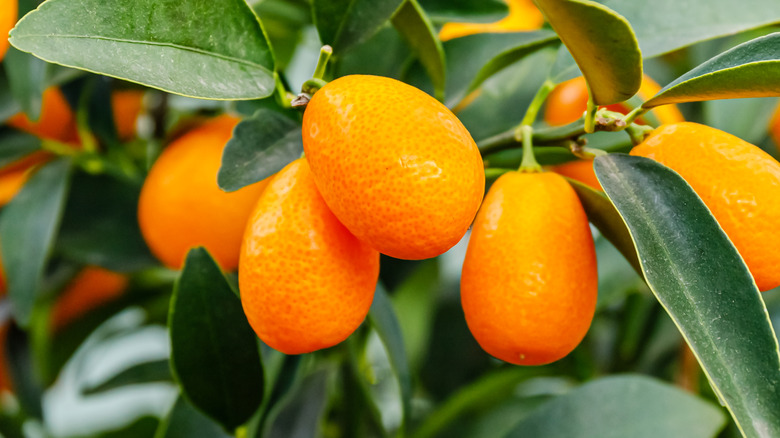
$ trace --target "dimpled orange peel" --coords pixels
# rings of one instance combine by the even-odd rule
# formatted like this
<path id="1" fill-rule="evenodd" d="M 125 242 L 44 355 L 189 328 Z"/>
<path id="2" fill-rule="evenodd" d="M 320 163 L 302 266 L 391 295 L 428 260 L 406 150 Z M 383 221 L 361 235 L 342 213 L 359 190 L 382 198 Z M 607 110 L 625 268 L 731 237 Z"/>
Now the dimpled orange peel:
<path id="1" fill-rule="evenodd" d="M 422 259 L 436 256 L 446 251 L 462 238 L 477 212 L 484 193 L 484 166 L 477 146 L 464 126 L 448 108 L 421 90 L 391 78 L 362 75 L 340 77 L 329 83 L 314 94 L 306 108 L 303 119 L 303 136 L 304 150 L 322 197 L 339 220 L 357 237 L 382 253 L 401 259 Z"/>
<path id="2" fill-rule="evenodd" d="M 206 122 L 181 136 L 168 145 L 152 166 L 142 188 L 138 211 L 139 225 L 145 240 L 154 255 L 167 266 L 173 269 L 180 269 L 188 251 L 194 246 L 204 246 L 224 270 L 233 270 L 238 266 L 239 253 L 245 224 L 254 204 L 267 183 L 267 179 L 230 193 L 222 192 L 217 183 L 217 175 L 221 162 L 222 153 L 239 119 L 229 115 L 222 115 Z"/>
<path id="3" fill-rule="evenodd" d="M 286 354 L 303 354 L 335 345 L 348 337 L 364 320 L 371 306 L 379 272 L 379 253 L 356 239 L 338 220 L 329 209 L 318 192 L 306 159 L 298 159 L 279 172 L 272 180 L 258 201 L 248 222 L 241 251 L 239 274 L 242 306 L 250 324 L 260 339 L 273 348 Z"/>
<path id="4" fill-rule="evenodd" d="M 474 224 L 463 266 L 461 281 L 461 301 L 470 331 L 485 351 L 497 358 L 517 365 L 542 365 L 561 359 L 573 350 L 585 336 L 594 315 L 598 283 L 594 245 L 587 218 L 576 194 L 564 178 L 554 173 L 530 173 L 510 172 L 503 175 L 491 186 Z"/>
<path id="5" fill-rule="evenodd" d="M 760 290 L 764 291 L 780 286 L 780 233 L 775 232 L 780 219 L 780 163 L 759 148 L 737 137 L 709 126 L 687 122 L 661 126 L 631 151 L 631 155 L 645 156 L 672 168 L 683 177 L 704 202 L 744 259 Z"/>

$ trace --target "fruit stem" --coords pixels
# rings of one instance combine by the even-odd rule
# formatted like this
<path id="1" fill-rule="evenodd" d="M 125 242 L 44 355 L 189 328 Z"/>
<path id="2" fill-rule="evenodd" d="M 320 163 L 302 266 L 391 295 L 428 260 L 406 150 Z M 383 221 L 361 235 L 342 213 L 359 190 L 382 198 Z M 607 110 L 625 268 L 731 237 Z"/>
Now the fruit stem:
<path id="1" fill-rule="evenodd" d="M 623 118 L 624 122 L 628 125 L 632 124 L 635 120 L 650 110 L 649 108 L 645 108 L 640 105 L 635 108 L 631 111 Z"/>
<path id="2" fill-rule="evenodd" d="M 332 46 L 325 45 L 321 48 L 318 60 L 313 77 L 313 79 L 323 79 L 326 71 L 327 64 L 333 52 Z"/>
<path id="3" fill-rule="evenodd" d="M 275 89 L 277 96 L 277 100 L 282 107 L 287 108 L 292 108 L 291 102 L 295 97 L 295 95 L 287 91 L 287 90 L 278 73 L 274 71 Z"/>
<path id="4" fill-rule="evenodd" d="M 532 138 L 533 134 L 533 128 L 529 125 L 521 125 L 517 132 L 521 138 L 523 146 L 523 151 L 521 164 L 519 170 L 521 172 L 526 172 L 530 173 L 535 172 L 540 172 L 541 168 L 534 155 Z"/>
<path id="5" fill-rule="evenodd" d="M 629 136 L 633 145 L 635 146 L 641 143 L 654 129 L 653 127 L 645 125 L 640 125 L 632 123 L 625 129 Z"/>
<path id="6" fill-rule="evenodd" d="M 542 105 L 550 93 L 555 88 L 555 83 L 548 78 L 539 89 L 529 105 L 521 122 L 521 126 L 526 125 L 531 126 L 535 121 Z"/>
<path id="7" fill-rule="evenodd" d="M 587 104 L 587 108 L 585 114 L 585 118 L 584 129 L 586 133 L 591 133 L 595 132 L 596 118 L 596 113 L 598 110 L 598 105 L 596 105 L 593 99 L 592 95 L 589 89 L 589 98 Z"/>

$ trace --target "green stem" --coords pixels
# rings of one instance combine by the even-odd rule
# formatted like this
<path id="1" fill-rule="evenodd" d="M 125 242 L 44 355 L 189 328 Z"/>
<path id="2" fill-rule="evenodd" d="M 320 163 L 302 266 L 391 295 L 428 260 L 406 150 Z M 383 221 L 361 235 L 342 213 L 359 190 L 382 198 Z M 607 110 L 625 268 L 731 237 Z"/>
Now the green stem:
<path id="1" fill-rule="evenodd" d="M 542 85 L 539 89 L 529 105 L 521 122 L 521 125 L 526 125 L 531 126 L 536 120 L 538 113 L 546 99 L 555 86 L 555 83 L 548 79 Z"/>
<path id="2" fill-rule="evenodd" d="M 623 120 L 628 125 L 632 124 L 635 120 L 650 110 L 649 108 L 645 108 L 640 105 L 628 113 Z"/>
<path id="3" fill-rule="evenodd" d="M 282 107 L 287 108 L 291 108 L 291 102 L 294 95 L 291 98 L 291 94 L 287 91 L 282 81 L 277 72 L 274 72 L 275 86 L 275 90 L 277 94 L 277 100 Z"/>
<path id="4" fill-rule="evenodd" d="M 537 172 L 541 171 L 541 167 L 537 161 L 534 154 L 532 137 L 533 135 L 533 128 L 528 125 L 522 125 L 519 130 L 523 145 L 523 152 L 522 159 L 519 171 L 524 172 Z"/>
<path id="5" fill-rule="evenodd" d="M 321 48 L 318 60 L 313 77 L 313 79 L 323 79 L 326 71 L 327 64 L 333 52 L 332 46 L 325 45 Z"/>
<path id="6" fill-rule="evenodd" d="M 587 107 L 585 115 L 585 121 L 584 128 L 586 133 L 591 133 L 595 132 L 596 112 L 598 111 L 598 107 L 593 100 L 593 96 L 589 94 L 589 98 L 587 103 Z"/>
<path id="7" fill-rule="evenodd" d="M 639 125 L 635 123 L 631 123 L 631 124 L 627 126 L 625 130 L 628 134 L 630 138 L 633 145 L 638 145 L 652 132 L 654 128 L 650 126 L 644 125 Z"/>

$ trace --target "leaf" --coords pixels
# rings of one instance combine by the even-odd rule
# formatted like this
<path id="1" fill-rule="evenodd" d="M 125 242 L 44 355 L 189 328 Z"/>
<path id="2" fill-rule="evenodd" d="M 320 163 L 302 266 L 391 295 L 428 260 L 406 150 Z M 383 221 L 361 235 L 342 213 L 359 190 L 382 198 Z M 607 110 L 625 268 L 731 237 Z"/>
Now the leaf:
<path id="1" fill-rule="evenodd" d="M 685 1 L 673 0 L 638 1 L 634 0 L 604 0 L 600 2 L 622 15 L 632 24 L 644 57 L 654 57 L 703 41 L 726 35 L 730 35 L 780 22 L 780 3 L 775 0 L 753 0 L 740 4 L 730 0 Z"/>
<path id="2" fill-rule="evenodd" d="M 636 38 L 629 22 L 611 9 L 590 0 L 533 0 L 537 5 L 572 55 L 587 81 L 594 103 L 598 105 L 607 105 L 627 100 L 638 91 L 642 80 L 642 56 Z"/>
<path id="3" fill-rule="evenodd" d="M 211 99 L 249 99 L 269 96 L 274 90 L 273 57 L 259 21 L 244 0 L 225 0 L 218 2 L 207 0 L 117 0 L 110 2 L 99 0 L 48 0 L 22 19 L 11 33 L 11 44 L 46 61 L 127 80 L 182 95 Z"/>
<path id="4" fill-rule="evenodd" d="M 41 111 L 42 101 L 42 95 L 45 87 L 44 82 L 46 74 L 46 63 L 36 58 L 11 47 L 6 54 L 3 63 L 9 82 L 11 93 L 20 106 L 23 112 L 32 120 L 38 120 Z"/>
<path id="5" fill-rule="evenodd" d="M 184 399 L 186 398 L 179 396 L 167 416 L 160 424 L 153 438 L 230 438 L 234 435 L 225 432 L 219 426 L 210 419 L 199 412 L 191 405 Z"/>
<path id="6" fill-rule="evenodd" d="M 71 164 L 68 159 L 59 159 L 42 167 L 33 174 L 21 190 L 3 210 L 0 222 L 0 252 L 3 256 L 3 265 L 7 277 L 8 293 L 12 306 L 12 311 L 17 322 L 23 327 L 27 327 L 35 301 L 40 293 L 45 269 L 60 223 L 68 189 Z"/>
<path id="7" fill-rule="evenodd" d="M 744 98 L 742 99 L 716 100 L 703 102 L 702 106 L 703 124 L 732 134 L 752 144 L 759 144 L 767 137 L 767 128 L 775 110 L 780 102 L 777 98 Z"/>
<path id="8" fill-rule="evenodd" d="M 409 359 L 410 367 L 417 369 L 425 356 L 426 350 L 428 345 L 433 321 L 430 316 L 434 311 L 440 279 L 438 259 L 433 258 L 422 262 L 392 293 L 392 303 L 401 328 L 401 332 Z"/>
<path id="9" fill-rule="evenodd" d="M 3 145 L 0 149 L 0 168 L 4 167 L 40 149 L 41 145 L 41 140 L 30 134 L 8 128 L 0 128 L 0 145 Z"/>
<path id="10" fill-rule="evenodd" d="M 284 402 L 276 406 L 278 410 L 270 417 L 264 433 L 257 436 L 268 437 L 313 437 L 317 435 L 328 400 L 328 381 L 333 378 L 331 370 L 324 368 L 316 371 L 305 377 L 296 388 L 294 392 L 290 394 Z"/>
<path id="11" fill-rule="evenodd" d="M 57 252 L 64 255 L 70 259 L 84 264 L 101 266 L 114 271 L 131 272 L 153 266 L 157 263 L 151 254 L 141 234 L 137 218 L 137 209 L 140 192 L 140 186 L 104 176 L 93 176 L 77 172 L 73 180 L 73 188 L 68 198 L 56 248 Z"/>
<path id="12" fill-rule="evenodd" d="M 375 34 L 382 25 L 386 23 L 401 6 L 404 0 L 312 0 L 312 10 L 314 21 L 322 43 L 332 45 L 335 55 L 339 56 L 351 47 L 363 42 Z"/>
<path id="13" fill-rule="evenodd" d="M 674 387 L 647 377 L 637 375 L 608 376 L 588 383 L 543 405 L 520 422 L 505 438 L 525 437 L 546 438 L 560 437 L 597 438 L 647 438 L 666 437 L 711 438 L 723 427 L 725 418 L 718 408 L 705 401 Z"/>
<path id="14" fill-rule="evenodd" d="M 242 120 L 234 129 L 233 135 L 226 145 L 223 154 L 222 163 L 217 176 L 217 181 L 221 189 L 228 191 L 234 191 L 246 186 L 270 177 L 291 162 L 301 156 L 303 149 L 300 124 L 276 112 L 266 109 L 260 109 L 252 117 Z"/>
<path id="15" fill-rule="evenodd" d="M 84 395 L 91 395 L 109 391 L 131 385 L 164 382 L 169 382 L 172 378 L 168 359 L 162 359 L 135 364 L 110 378 L 96 385 L 90 385 L 82 389 L 81 393 Z"/>
<path id="16" fill-rule="evenodd" d="M 383 287 L 378 284 L 369 313 L 369 319 L 373 327 L 377 332 L 387 351 L 390 363 L 399 383 L 401 395 L 403 422 L 404 426 L 410 421 L 412 389 L 410 370 L 400 326 L 389 298 Z"/>
<path id="17" fill-rule="evenodd" d="M 203 247 L 191 250 L 188 254 L 183 271 L 175 284 L 170 308 L 169 327 L 171 342 L 171 367 L 175 379 L 181 387 L 182 393 L 193 405 L 231 431 L 248 420 L 261 404 L 264 392 L 263 371 L 255 335 L 248 323 L 239 300 L 235 296 L 220 269 Z"/>
<path id="18" fill-rule="evenodd" d="M 696 67 L 667 85 L 653 97 L 643 104 L 644 109 L 666 104 L 719 99 L 751 97 L 765 97 L 780 96 L 780 32 L 750 40 L 720 54 Z"/>
<path id="19" fill-rule="evenodd" d="M 617 209 L 603 193 L 595 190 L 586 185 L 574 180 L 566 178 L 577 194 L 590 221 L 601 233 L 607 239 L 617 248 L 635 270 L 641 275 L 641 268 L 631 236 Z"/>
<path id="20" fill-rule="evenodd" d="M 431 19 L 437 22 L 470 22 L 474 23 L 483 22 L 495 22 L 507 16 L 508 12 L 508 7 L 505 1 L 499 0 L 420 0 L 420 4 Z"/>
<path id="21" fill-rule="evenodd" d="M 653 292 L 672 318 L 699 361 L 712 386 L 747 437 L 780 436 L 780 392 L 776 390 L 780 384 L 780 359 L 777 342 L 760 295 L 750 273 L 733 245 L 698 196 L 680 176 L 671 170 L 649 159 L 621 154 L 611 154 L 596 159 L 594 167 L 599 180 L 627 224 L 638 251 L 645 279 Z"/>
<path id="22" fill-rule="evenodd" d="M 394 26 L 414 50 L 421 63 L 425 68 L 434 86 L 434 93 L 437 99 L 444 100 L 446 74 L 444 54 L 441 42 L 437 36 L 435 30 L 425 12 L 416 0 L 406 0 L 402 6 L 391 19 Z"/>

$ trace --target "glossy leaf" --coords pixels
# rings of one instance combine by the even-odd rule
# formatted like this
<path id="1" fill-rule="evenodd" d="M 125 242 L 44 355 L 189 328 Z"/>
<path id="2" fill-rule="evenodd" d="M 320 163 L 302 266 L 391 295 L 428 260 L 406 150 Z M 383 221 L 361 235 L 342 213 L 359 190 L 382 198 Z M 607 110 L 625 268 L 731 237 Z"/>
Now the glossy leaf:
<path id="1" fill-rule="evenodd" d="M 594 101 L 598 105 L 607 105 L 627 100 L 638 91 L 642 78 L 642 55 L 632 28 L 627 20 L 607 7 L 589 0 L 533 0 L 537 5 L 570 52 L 587 81 Z"/>
<path id="2" fill-rule="evenodd" d="M 41 145 L 41 140 L 30 134 L 8 128 L 0 128 L 0 145 L 3 145 L 0 149 L 0 168 L 16 161 L 27 155 L 40 149 Z"/>
<path id="3" fill-rule="evenodd" d="M 441 43 L 431 22 L 424 11 L 416 0 L 406 0 L 402 6 L 391 19 L 394 26 L 412 48 L 431 79 L 434 87 L 434 94 L 440 101 L 444 98 L 446 74 L 444 52 Z"/>
<path id="4" fill-rule="evenodd" d="M 505 1 L 499 0 L 421 0 L 420 4 L 425 10 L 431 19 L 437 22 L 495 22 L 505 17 L 508 13 L 508 7 Z"/>
<path id="5" fill-rule="evenodd" d="M 602 378 L 588 383 L 543 405 L 520 422 L 505 438 L 533 437 L 538 438 L 566 438 L 575 436 L 581 438 L 648 438 L 667 437 L 710 438 L 715 436 L 725 423 L 724 415 L 716 406 L 670 385 L 640 375 L 623 375 Z"/>
<path id="6" fill-rule="evenodd" d="M 270 177 L 291 162 L 301 156 L 303 149 L 300 124 L 293 121 L 274 111 L 263 109 L 258 111 L 251 117 L 243 120 L 236 126 L 232 137 L 228 142 L 223 152 L 222 163 L 217 176 L 217 181 L 221 189 L 228 191 L 234 191 L 246 186 Z"/>
<path id="7" fill-rule="evenodd" d="M 185 398 L 179 396 L 167 416 L 160 424 L 153 438 L 231 438 L 233 435 L 226 432 L 217 424 L 190 405 Z"/>
<path id="8" fill-rule="evenodd" d="M 11 93 L 20 106 L 23 112 L 32 120 L 38 120 L 41 111 L 42 101 L 42 94 L 44 90 L 44 81 L 46 74 L 46 63 L 28 54 L 15 49 L 11 47 L 6 54 L 3 63 L 7 75 Z"/>
<path id="9" fill-rule="evenodd" d="M 773 33 L 744 43 L 718 55 L 693 69 L 669 84 L 642 105 L 645 109 L 666 104 L 708 100 L 748 97 L 765 97 L 780 96 L 780 33 Z"/>
<path id="10" fill-rule="evenodd" d="M 383 287 L 378 284 L 368 317 L 373 327 L 377 332 L 387 351 L 391 366 L 398 380 L 401 393 L 403 424 L 407 423 L 410 419 L 412 390 L 411 375 L 401 329 L 390 300 Z"/>
<path id="11" fill-rule="evenodd" d="M 375 34 L 381 26 L 385 24 L 402 5 L 405 0 L 312 0 L 312 7 L 314 19 L 322 44 L 330 44 L 334 50 L 334 54 L 338 56 L 351 47 L 363 42 Z"/>
<path id="12" fill-rule="evenodd" d="M 626 223 L 637 248 L 645 278 L 651 289 L 672 318 L 699 361 L 712 386 L 747 437 L 767 437 L 780 435 L 780 393 L 776 389 L 780 383 L 780 359 L 777 342 L 760 295 L 750 273 L 736 250 L 704 204 L 686 182 L 676 173 L 650 159 L 619 154 L 610 155 L 596 158 L 595 169 L 599 180 Z"/>
<path id="13" fill-rule="evenodd" d="M 82 394 L 87 395 L 100 393 L 131 385 L 154 383 L 163 382 L 168 382 L 172 380 L 169 361 L 166 359 L 144 362 L 132 366 L 122 371 L 110 378 L 100 383 L 83 388 Z"/>
<path id="14" fill-rule="evenodd" d="M 263 372 L 255 335 L 246 319 L 240 302 L 234 294 L 219 267 L 204 248 L 195 248 L 188 253 L 184 268 L 175 285 L 170 307 L 169 326 L 171 341 L 171 367 L 175 378 L 181 387 L 183 395 L 196 407 L 231 431 L 248 420 L 261 404 L 264 390 Z"/>
<path id="15" fill-rule="evenodd" d="M 0 252 L 3 256 L 3 265 L 7 278 L 8 292 L 12 305 L 12 311 L 18 323 L 25 328 L 29 322 L 32 310 L 37 297 L 41 292 L 44 272 L 57 234 L 68 190 L 71 162 L 65 158 L 51 162 L 37 170 L 11 202 L 3 209 L 0 221 Z"/>
<path id="16" fill-rule="evenodd" d="M 636 271 L 641 274 L 641 268 L 631 236 L 620 214 L 603 192 L 599 192 L 584 184 L 567 178 L 577 194 L 590 221 L 601 233 L 608 240 L 616 247 Z"/>
<path id="17" fill-rule="evenodd" d="M 271 51 L 258 20 L 244 0 L 226 0 L 218 2 L 207 0 L 118 0 L 110 2 L 99 0 L 49 0 L 22 19 L 11 33 L 10 41 L 15 47 L 50 62 L 124 79 L 182 95 L 212 99 L 247 99 L 267 97 L 274 91 L 274 63 Z"/>
<path id="18" fill-rule="evenodd" d="M 749 0 L 743 3 L 736 3 L 732 0 L 708 0 L 704 2 L 697 1 L 661 0 L 646 1 L 626 0 L 603 0 L 600 2 L 622 15 L 632 24 L 644 57 L 653 57 L 703 41 L 726 35 L 730 35 L 780 22 L 780 2 L 773 0 Z"/>

